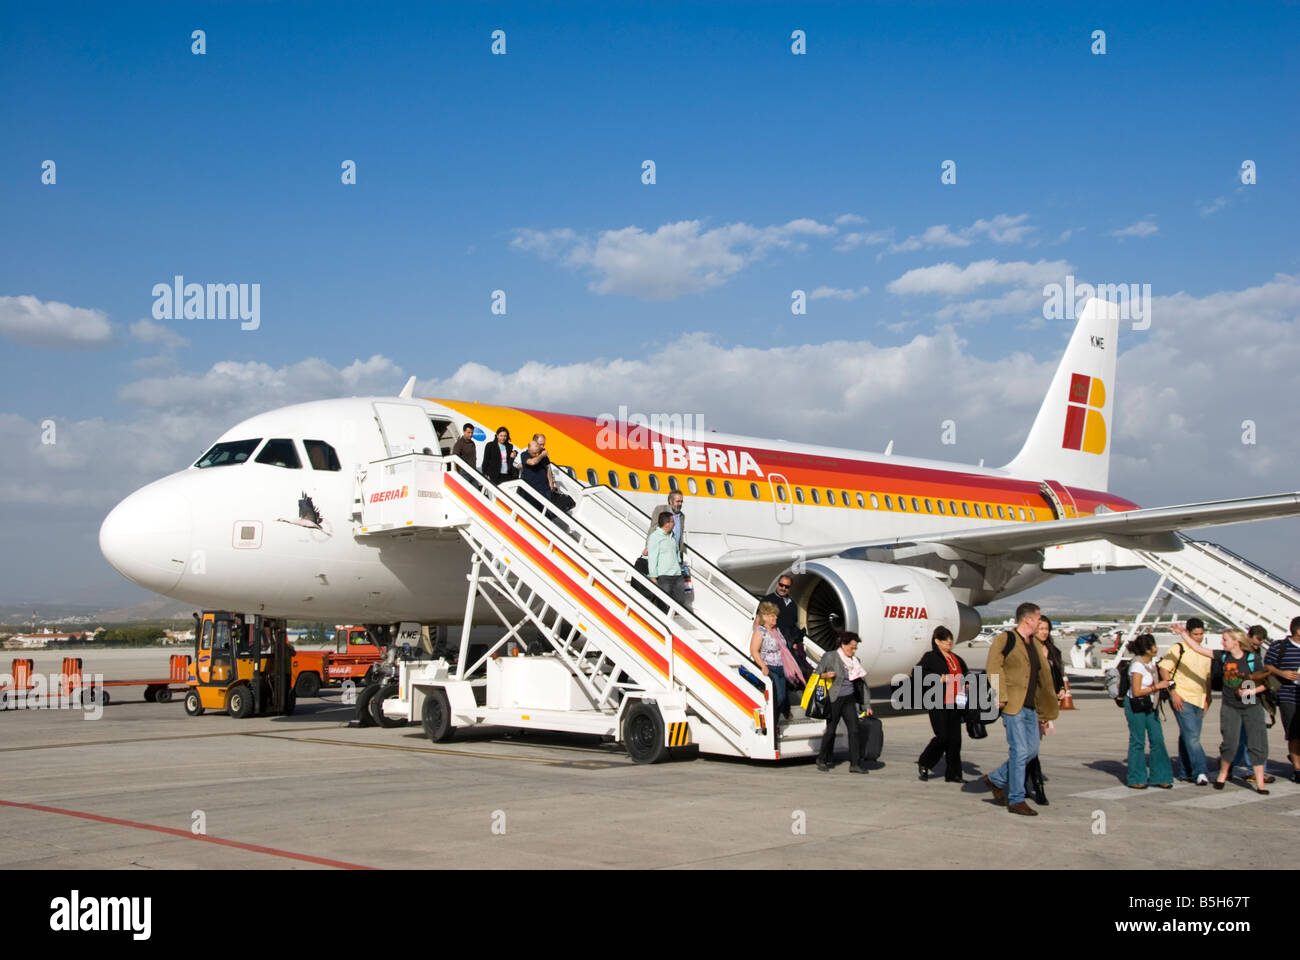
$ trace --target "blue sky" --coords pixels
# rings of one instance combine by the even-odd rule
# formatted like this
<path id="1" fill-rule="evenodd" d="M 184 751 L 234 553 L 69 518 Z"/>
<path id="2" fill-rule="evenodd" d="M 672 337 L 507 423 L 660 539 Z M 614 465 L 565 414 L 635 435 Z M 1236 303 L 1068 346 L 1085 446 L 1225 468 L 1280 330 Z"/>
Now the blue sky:
<path id="1" fill-rule="evenodd" d="M 391 361 L 348 383 L 395 392 L 409 373 L 432 385 L 455 384 L 462 363 L 481 363 L 511 380 L 529 359 L 562 367 L 655 355 L 683 334 L 702 334 L 717 347 L 808 347 L 842 341 L 901 348 L 952 324 L 966 364 L 995 363 L 1017 348 L 1051 368 L 1070 330 L 1023 307 L 1044 276 L 1069 270 L 1084 280 L 1150 283 L 1157 298 L 1184 292 L 1203 306 L 1228 295 L 1242 311 L 1277 274 L 1300 275 L 1296 173 L 1299 9 L 1293 6 L 967 5 L 463 5 L 283 4 L 29 7 L 0 10 L 0 115 L 11 135 L 0 157 L 0 294 L 91 310 L 112 329 L 89 349 L 36 345 L 4 325 L 0 406 L 19 432 L 46 417 L 148 432 L 163 407 L 193 414 L 193 440 L 173 436 L 169 456 L 177 468 L 257 403 L 187 405 L 183 381 L 264 364 L 277 372 L 317 357 L 328 375 L 379 354 Z M 152 309 L 151 287 L 181 273 L 190 281 L 261 283 L 261 329 L 242 333 L 234 321 L 165 321 L 185 343 L 129 329 Z M 993 259 L 1018 281 L 903 294 L 889 288 L 909 271 L 949 262 L 959 268 Z M 1270 492 L 1296 461 L 1278 449 L 1274 463 L 1235 492 Z M 1018 290 L 1023 300 L 976 317 L 960 305 Z M 790 315 L 792 289 L 842 291 L 810 301 L 807 317 Z M 100 504 L 70 523 L 91 554 Z M 565 393 L 587 413 L 613 408 L 624 398 Z M 1191 358 L 1215 355 L 1191 328 L 1178 335 Z M 508 315 L 489 314 L 492 290 L 507 291 Z M 507 55 L 490 55 L 492 30 L 506 30 Z M 357 185 L 340 184 L 341 161 L 357 162 Z M 682 407 L 712 411 L 711 396 L 686 395 Z M 807 55 L 791 54 L 792 30 L 807 31 Z M 57 185 L 40 184 L 41 162 L 57 162 Z M 1242 160 L 1255 161 L 1259 183 L 1240 184 Z M 191 30 L 206 30 L 206 55 L 191 54 Z M 940 184 L 940 163 L 957 162 L 957 184 Z M 1094 29 L 1106 31 L 1106 55 L 1090 53 Z M 1005 430 L 1023 434 L 1037 400 Z M 657 183 L 641 184 L 641 162 L 656 162 Z M 1287 291 L 1277 322 L 1295 325 Z M 112 573 L 94 572 L 85 575 L 110 590 Z M 698 221 L 672 237 L 656 231 Z"/>

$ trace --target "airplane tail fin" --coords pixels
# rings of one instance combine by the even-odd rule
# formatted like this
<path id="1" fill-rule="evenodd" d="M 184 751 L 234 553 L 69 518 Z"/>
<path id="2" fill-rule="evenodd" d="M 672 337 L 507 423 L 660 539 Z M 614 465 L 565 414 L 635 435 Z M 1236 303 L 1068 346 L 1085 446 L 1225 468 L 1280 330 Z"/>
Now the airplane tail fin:
<path id="1" fill-rule="evenodd" d="M 1022 449 L 1003 469 L 1024 477 L 1057 481 L 1066 485 L 1101 491 L 1107 490 L 1112 432 L 1119 312 L 1117 305 L 1095 298 L 1088 301 L 1079 318 L 1072 337 Z"/>

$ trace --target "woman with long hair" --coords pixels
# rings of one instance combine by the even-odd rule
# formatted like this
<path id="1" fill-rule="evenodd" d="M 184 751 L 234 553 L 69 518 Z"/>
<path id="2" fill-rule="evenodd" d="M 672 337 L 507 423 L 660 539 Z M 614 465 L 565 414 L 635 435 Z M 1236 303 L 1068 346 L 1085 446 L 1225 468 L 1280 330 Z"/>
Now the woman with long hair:
<path id="1" fill-rule="evenodd" d="M 1158 707 L 1160 691 L 1169 688 L 1169 681 L 1160 679 L 1158 670 L 1152 662 L 1158 650 L 1153 634 L 1143 633 L 1128 643 L 1126 649 L 1132 656 L 1129 671 L 1129 686 L 1124 706 L 1130 732 L 1128 762 L 1127 787 L 1144 790 L 1151 782 L 1164 789 L 1172 788 L 1172 766 L 1165 746 Z M 1150 765 L 1148 769 L 1146 750 L 1146 740 L 1150 741 Z"/>
<path id="2" fill-rule="evenodd" d="M 1061 653 L 1051 638 L 1052 623 L 1045 615 L 1040 621 L 1033 636 L 1034 641 L 1043 647 L 1050 669 L 1052 682 L 1058 701 L 1065 700 L 1063 663 Z M 1048 805 L 1049 801 L 1045 794 L 1044 784 L 1045 780 L 1040 763 L 1041 749 L 1040 753 L 1034 756 L 1026 765 L 1026 795 L 1032 797 L 1037 805 Z M 1045 732 L 1050 733 L 1054 731 L 1054 723 L 1048 720 Z"/>

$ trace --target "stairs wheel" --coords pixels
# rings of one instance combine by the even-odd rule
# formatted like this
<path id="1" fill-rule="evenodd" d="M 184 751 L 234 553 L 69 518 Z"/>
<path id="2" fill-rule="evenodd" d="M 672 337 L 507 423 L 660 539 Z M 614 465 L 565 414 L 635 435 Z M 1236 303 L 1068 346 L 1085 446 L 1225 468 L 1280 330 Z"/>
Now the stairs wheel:
<path id="1" fill-rule="evenodd" d="M 650 764 L 661 760 L 667 755 L 667 750 L 664 723 L 656 705 L 639 701 L 629 708 L 623 720 L 623 741 L 630 758 L 637 764 Z"/>

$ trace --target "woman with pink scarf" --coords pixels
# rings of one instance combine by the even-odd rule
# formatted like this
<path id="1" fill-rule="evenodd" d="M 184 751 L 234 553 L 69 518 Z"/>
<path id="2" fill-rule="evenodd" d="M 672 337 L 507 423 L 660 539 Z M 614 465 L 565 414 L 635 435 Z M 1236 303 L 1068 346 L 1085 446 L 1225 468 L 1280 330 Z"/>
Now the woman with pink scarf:
<path id="1" fill-rule="evenodd" d="M 850 773 L 867 773 L 866 768 L 860 765 L 858 704 L 854 692 L 854 680 L 866 678 L 866 672 L 856 657 L 859 638 L 856 633 L 842 632 L 837 635 L 838 646 L 825 652 L 818 664 L 817 671 L 821 678 L 832 681 L 829 692 L 830 712 L 817 761 L 817 769 L 826 773 L 830 768 L 839 721 L 842 716 L 848 728 Z M 866 706 L 865 715 L 873 715 L 870 706 Z"/>

